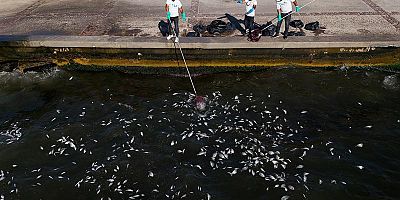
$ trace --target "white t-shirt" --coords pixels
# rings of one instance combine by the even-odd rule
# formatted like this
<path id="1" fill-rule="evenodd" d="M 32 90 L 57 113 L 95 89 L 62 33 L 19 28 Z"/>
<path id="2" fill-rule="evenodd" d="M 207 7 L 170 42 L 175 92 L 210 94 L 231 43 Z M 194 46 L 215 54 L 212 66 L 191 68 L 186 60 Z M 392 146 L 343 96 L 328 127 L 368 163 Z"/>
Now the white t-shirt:
<path id="1" fill-rule="evenodd" d="M 179 15 L 179 10 L 182 6 L 182 3 L 178 0 L 173 1 L 171 0 L 167 0 L 166 3 L 168 6 L 170 14 L 171 12 L 171 17 L 178 17 Z"/>
<path id="2" fill-rule="evenodd" d="M 292 2 L 296 1 L 294 0 L 277 0 L 277 8 L 279 11 L 280 9 L 282 13 L 288 13 L 293 11 L 292 8 L 293 10 L 292 6 Z"/>
<path id="3" fill-rule="evenodd" d="M 252 17 L 256 16 L 255 15 L 255 9 L 252 7 L 257 5 L 257 0 L 244 0 L 244 1 L 246 5 L 246 15 Z M 253 9 L 250 13 L 248 12 L 252 9 Z"/>

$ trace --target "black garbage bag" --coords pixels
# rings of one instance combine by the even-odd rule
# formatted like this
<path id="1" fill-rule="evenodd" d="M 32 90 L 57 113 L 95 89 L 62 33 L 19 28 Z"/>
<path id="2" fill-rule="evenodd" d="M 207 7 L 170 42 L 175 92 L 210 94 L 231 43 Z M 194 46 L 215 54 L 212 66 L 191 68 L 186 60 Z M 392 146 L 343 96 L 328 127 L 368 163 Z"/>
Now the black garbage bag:
<path id="1" fill-rule="evenodd" d="M 215 34 L 217 35 L 222 33 L 226 31 L 227 29 L 227 23 L 221 20 L 214 20 L 210 23 L 211 24 L 207 26 L 207 31 L 211 34 Z"/>
<path id="2" fill-rule="evenodd" d="M 294 28 L 303 28 L 304 27 L 304 23 L 300 20 L 294 20 L 290 22 L 289 25 Z"/>
<path id="3" fill-rule="evenodd" d="M 207 25 L 207 31 L 211 34 L 218 35 L 226 31 L 226 27 L 218 27 L 217 25 L 217 27 L 209 25 L 208 27 Z"/>
<path id="4" fill-rule="evenodd" d="M 314 22 L 306 24 L 304 28 L 307 30 L 313 31 L 318 30 L 320 29 L 320 25 L 318 21 Z"/>
<path id="5" fill-rule="evenodd" d="M 219 31 L 214 27 L 210 25 L 209 24 L 206 28 L 208 33 L 213 34 L 218 34 L 221 32 L 217 32 Z"/>
<path id="6" fill-rule="evenodd" d="M 305 36 L 305 33 L 302 31 L 297 31 L 299 32 L 295 31 L 289 31 L 288 34 L 288 36 Z"/>
<path id="7" fill-rule="evenodd" d="M 236 26 L 230 22 L 228 22 L 226 26 L 226 31 L 232 31 L 236 30 Z"/>
<path id="8" fill-rule="evenodd" d="M 200 37 L 201 36 L 199 32 L 188 32 L 186 36 L 187 37 Z"/>
<path id="9" fill-rule="evenodd" d="M 161 33 L 164 37 L 168 36 L 169 30 L 168 26 L 169 27 L 168 23 L 162 20 L 161 20 L 158 25 L 158 27 Z"/>
<path id="10" fill-rule="evenodd" d="M 203 34 L 204 33 L 207 31 L 207 27 L 202 24 L 196 24 L 193 28 L 193 30 L 197 33 Z"/>
<path id="11" fill-rule="evenodd" d="M 213 20 L 210 24 L 210 26 L 222 28 L 226 27 L 227 23 L 221 20 Z"/>
<path id="12" fill-rule="evenodd" d="M 230 32 L 235 30 L 237 29 L 235 25 L 236 24 L 234 24 L 230 22 L 225 22 L 221 20 L 213 20 L 210 24 L 206 26 L 202 24 L 195 24 L 197 25 L 193 26 L 193 29 L 195 32 L 200 34 L 200 38 L 203 34 L 206 34 L 207 36 L 206 32 L 213 35 L 219 35 L 226 32 Z"/>
<path id="13" fill-rule="evenodd" d="M 275 34 L 276 30 L 276 25 L 272 24 L 272 22 L 268 21 L 270 22 L 266 22 L 268 23 L 262 25 L 261 28 L 262 32 L 262 36 L 273 36 Z"/>

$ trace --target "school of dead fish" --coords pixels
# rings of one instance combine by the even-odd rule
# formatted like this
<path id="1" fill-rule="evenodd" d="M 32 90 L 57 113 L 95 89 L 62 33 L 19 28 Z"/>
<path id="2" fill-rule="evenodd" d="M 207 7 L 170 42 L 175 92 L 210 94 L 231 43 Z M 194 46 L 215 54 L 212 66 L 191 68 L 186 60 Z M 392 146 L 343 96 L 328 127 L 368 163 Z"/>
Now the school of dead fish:
<path id="1" fill-rule="evenodd" d="M 120 110 L 114 110 L 115 118 L 101 120 L 96 126 L 105 128 L 116 127 L 122 128 L 109 145 L 111 141 L 102 141 L 101 137 L 90 137 L 94 134 L 78 134 L 82 137 L 76 137 L 53 129 L 44 133 L 43 138 L 46 142 L 36 147 L 45 155 L 52 159 L 54 163 L 42 168 L 30 169 L 19 167 L 18 163 L 12 164 L 9 169 L 0 170 L 0 200 L 18 195 L 20 183 L 15 179 L 14 172 L 24 170 L 30 187 L 39 188 L 50 181 L 65 182 L 72 185 L 79 191 L 91 192 L 99 199 L 146 199 L 150 198 L 163 199 L 212 199 L 213 195 L 207 191 L 207 185 L 203 185 L 201 181 L 188 178 L 184 172 L 189 172 L 206 178 L 224 174 L 229 177 L 240 176 L 253 177 L 254 181 L 265 183 L 265 192 L 273 190 L 283 192 L 281 199 L 289 199 L 294 192 L 299 192 L 305 199 L 312 189 L 309 185 L 309 178 L 317 180 L 319 184 L 347 184 L 345 180 L 323 180 L 307 171 L 306 159 L 308 155 L 318 148 L 336 159 L 350 155 L 355 148 L 364 148 L 364 143 L 356 144 L 345 152 L 337 151 L 333 141 L 314 143 L 308 139 L 312 133 L 305 133 L 304 125 L 299 121 L 294 122 L 288 118 L 290 111 L 283 107 L 283 101 L 273 107 L 267 103 L 268 98 L 261 102 L 251 94 L 246 95 L 242 94 L 226 99 L 218 91 L 209 96 L 208 109 L 204 114 L 193 110 L 192 95 L 189 100 L 179 101 L 187 98 L 190 94 L 182 93 L 174 93 L 172 97 L 178 101 L 163 100 L 163 106 L 145 111 L 147 116 L 141 118 L 136 115 L 124 115 L 122 110 L 134 111 L 134 107 L 126 104 L 119 103 Z M 24 132 L 19 126 L 18 122 L 13 123 L 9 123 L 9 128 L 0 133 L 0 145 L 18 143 Z M 62 110 L 56 110 L 49 124 L 75 117 L 81 119 L 93 114 L 85 107 L 75 116 L 61 118 Z M 171 157 L 165 164 L 158 163 L 159 156 Z M 299 118 L 309 113 L 305 110 L 293 115 Z M 165 127 L 165 131 L 154 131 L 153 126 Z M 175 112 L 175 118 L 166 117 L 169 112 Z M 353 166 L 360 170 L 366 169 L 361 165 Z M 371 129 L 373 125 L 366 125 L 365 129 Z M 56 161 L 60 161 L 62 165 L 57 166 Z M 79 168 L 82 172 L 73 174 Z M 150 146 L 158 142 L 156 147 Z"/>

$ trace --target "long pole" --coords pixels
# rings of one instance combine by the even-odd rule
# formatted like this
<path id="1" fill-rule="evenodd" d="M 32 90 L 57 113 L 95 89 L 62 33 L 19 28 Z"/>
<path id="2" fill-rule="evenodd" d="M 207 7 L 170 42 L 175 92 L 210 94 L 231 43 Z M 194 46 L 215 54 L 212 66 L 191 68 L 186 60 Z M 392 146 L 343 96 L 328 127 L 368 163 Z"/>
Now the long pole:
<path id="1" fill-rule="evenodd" d="M 182 48 L 181 48 L 179 40 L 178 41 L 177 43 L 182 57 L 182 58 L 184 62 L 185 67 L 188 75 L 194 92 L 197 97 L 197 92 L 193 81 L 191 75 L 190 71 L 187 65 L 186 60 L 183 53 Z M 170 28 L 172 29 L 174 37 L 177 38 L 178 38 L 177 34 L 176 34 L 175 30 L 172 26 L 171 20 L 169 18 L 168 20 L 170 24 Z M 174 43 L 175 48 L 176 50 L 175 41 Z"/>
<path id="2" fill-rule="evenodd" d="M 313 0 L 309 2 L 301 7 L 300 8 L 302 9 L 307 6 L 316 1 L 318 0 Z M 260 34 L 262 34 L 261 32 L 272 26 L 274 23 L 272 23 L 266 27 L 262 29 L 261 28 Z M 290 13 L 284 17 L 281 19 L 283 19 L 293 14 L 295 12 L 292 12 Z M 275 17 L 271 22 L 275 21 L 277 18 Z"/>

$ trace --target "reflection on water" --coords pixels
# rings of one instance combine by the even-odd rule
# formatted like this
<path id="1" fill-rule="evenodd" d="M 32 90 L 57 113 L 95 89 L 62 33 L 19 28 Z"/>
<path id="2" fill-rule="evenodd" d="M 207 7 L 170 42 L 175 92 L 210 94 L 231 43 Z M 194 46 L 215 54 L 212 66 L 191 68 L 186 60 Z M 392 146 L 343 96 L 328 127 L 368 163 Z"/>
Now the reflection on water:
<path id="1" fill-rule="evenodd" d="M 0 199 L 125 199 L 393 199 L 397 196 L 396 191 L 399 180 L 399 166 L 400 100 L 397 73 L 374 70 L 272 69 L 261 72 L 203 75 L 195 78 L 198 91 L 207 98 L 206 111 L 199 112 L 194 107 L 189 79 L 178 77 L 54 71 L 21 75 L 16 73 L 0 73 Z"/>

